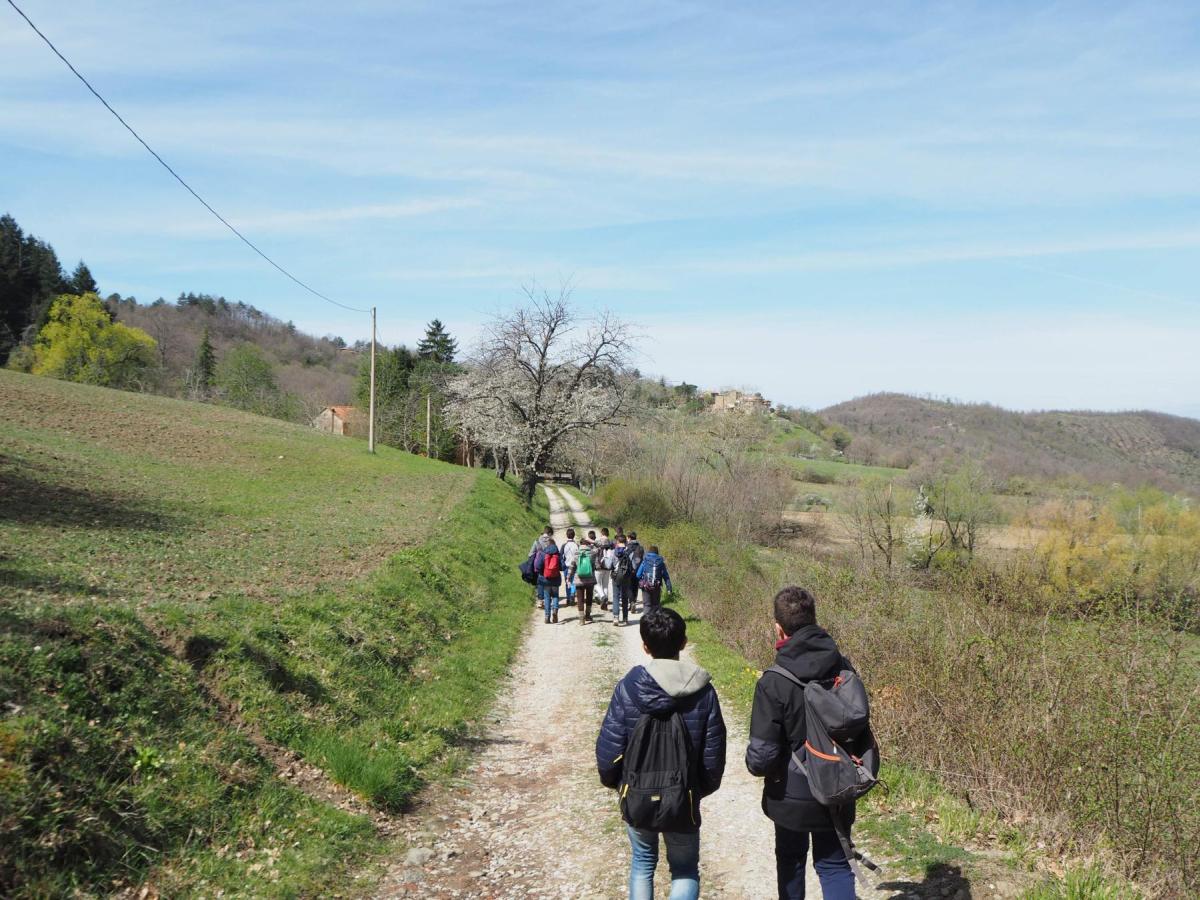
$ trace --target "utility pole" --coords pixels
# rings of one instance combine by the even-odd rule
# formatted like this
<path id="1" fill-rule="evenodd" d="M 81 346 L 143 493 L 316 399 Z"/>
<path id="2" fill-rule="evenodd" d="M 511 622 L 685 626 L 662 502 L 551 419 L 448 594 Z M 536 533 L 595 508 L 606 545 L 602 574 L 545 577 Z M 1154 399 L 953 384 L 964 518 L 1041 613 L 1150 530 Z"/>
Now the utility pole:
<path id="1" fill-rule="evenodd" d="M 376 307 L 371 307 L 372 329 L 370 367 L 369 415 L 368 438 L 368 447 L 369 453 L 375 453 L 375 404 L 376 400 L 375 391 L 376 387 L 375 380 L 376 346 Z"/>
<path id="2" fill-rule="evenodd" d="M 431 394 L 427 393 L 426 426 L 426 454 L 427 458 L 431 458 Z"/>

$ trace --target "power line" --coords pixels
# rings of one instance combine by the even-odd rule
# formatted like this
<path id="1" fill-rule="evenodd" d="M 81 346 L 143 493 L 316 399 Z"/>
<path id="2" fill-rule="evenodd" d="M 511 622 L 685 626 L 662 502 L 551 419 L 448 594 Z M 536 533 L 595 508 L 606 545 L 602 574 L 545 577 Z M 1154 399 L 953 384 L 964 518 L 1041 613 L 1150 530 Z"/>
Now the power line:
<path id="1" fill-rule="evenodd" d="M 367 313 L 372 311 L 347 305 L 333 299 L 309 286 L 271 258 L 229 222 L 195 190 L 162 158 L 86 79 L 13 0 L 6 0 L 9 4 L 83 84 L 144 148 L 197 200 L 219 221 L 260 257 L 293 282 L 315 296 L 335 306 L 354 312 Z"/>

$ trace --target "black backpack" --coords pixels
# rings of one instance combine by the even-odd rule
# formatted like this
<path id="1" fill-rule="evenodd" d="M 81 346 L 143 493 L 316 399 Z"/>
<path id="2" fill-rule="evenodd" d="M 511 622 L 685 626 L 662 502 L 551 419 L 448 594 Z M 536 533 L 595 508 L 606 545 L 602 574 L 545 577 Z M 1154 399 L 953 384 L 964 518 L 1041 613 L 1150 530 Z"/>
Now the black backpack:
<path id="1" fill-rule="evenodd" d="M 842 669 L 828 686 L 820 682 L 803 682 L 788 670 L 776 665 L 765 670 L 779 675 L 801 688 L 804 699 L 806 739 L 802 747 L 792 752 L 792 763 L 805 775 L 814 798 L 829 810 L 835 831 L 856 877 L 865 883 L 859 862 L 876 872 L 880 868 L 856 849 L 850 836 L 850 816 L 856 800 L 876 786 L 880 767 L 879 748 L 870 727 L 868 695 L 860 677 L 851 668 Z"/>
<path id="2" fill-rule="evenodd" d="M 619 789 L 621 817 L 634 828 L 661 831 L 695 831 L 699 826 L 698 801 L 696 786 L 698 779 L 697 761 L 685 723 L 677 711 L 667 715 L 641 714 L 628 741 Z"/>
<path id="3" fill-rule="evenodd" d="M 627 551 L 634 573 L 640 567 L 645 555 L 645 549 L 639 542 L 630 547 Z"/>
<path id="4" fill-rule="evenodd" d="M 634 571 L 628 553 L 620 553 L 616 558 L 613 570 L 613 576 L 619 585 L 624 585 L 632 576 Z"/>

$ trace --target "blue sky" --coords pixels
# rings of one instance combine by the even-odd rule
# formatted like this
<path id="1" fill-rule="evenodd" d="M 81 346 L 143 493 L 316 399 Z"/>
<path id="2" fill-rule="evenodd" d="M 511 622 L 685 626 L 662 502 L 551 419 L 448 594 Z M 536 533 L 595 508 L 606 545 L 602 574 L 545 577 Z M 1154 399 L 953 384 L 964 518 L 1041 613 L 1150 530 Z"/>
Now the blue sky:
<path id="1" fill-rule="evenodd" d="M 1200 417 L 1200 7 L 1186 3 L 604 3 L 206 2 L 17 2 L 150 142 L 224 214 L 305 281 L 353 306 L 378 305 L 383 339 L 411 342 L 434 315 L 469 343 L 487 317 L 518 302 L 522 284 L 572 282 L 580 304 L 614 310 L 639 325 L 642 370 L 711 387 L 754 386 L 775 400 L 816 408 L 874 390 L 899 390 L 1023 407 L 1156 408 Z M 230 236 L 135 144 L 6 5 L 0 8 L 0 207 L 54 246 L 69 264 L 84 257 L 103 288 L 147 300 L 197 290 L 243 300 L 315 332 L 365 337 L 368 321 L 305 295 Z"/>

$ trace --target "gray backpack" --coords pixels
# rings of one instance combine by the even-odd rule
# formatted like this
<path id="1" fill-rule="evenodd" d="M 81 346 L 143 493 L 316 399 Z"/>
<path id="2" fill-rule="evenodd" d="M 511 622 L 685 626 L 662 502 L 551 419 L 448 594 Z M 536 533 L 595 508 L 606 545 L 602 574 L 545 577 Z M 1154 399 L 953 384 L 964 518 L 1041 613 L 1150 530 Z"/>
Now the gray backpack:
<path id="1" fill-rule="evenodd" d="M 765 671 L 776 673 L 801 688 L 804 696 L 806 739 L 802 748 L 792 751 L 792 761 L 806 777 L 814 798 L 829 809 L 834 828 L 848 860 L 857 877 L 865 882 L 858 862 L 877 872 L 880 868 L 856 849 L 850 836 L 850 817 L 856 800 L 877 785 L 880 763 L 879 749 L 870 727 L 868 696 L 861 678 L 851 669 L 842 669 L 828 687 L 818 681 L 803 682 L 789 671 L 779 666 L 773 666 Z"/>

